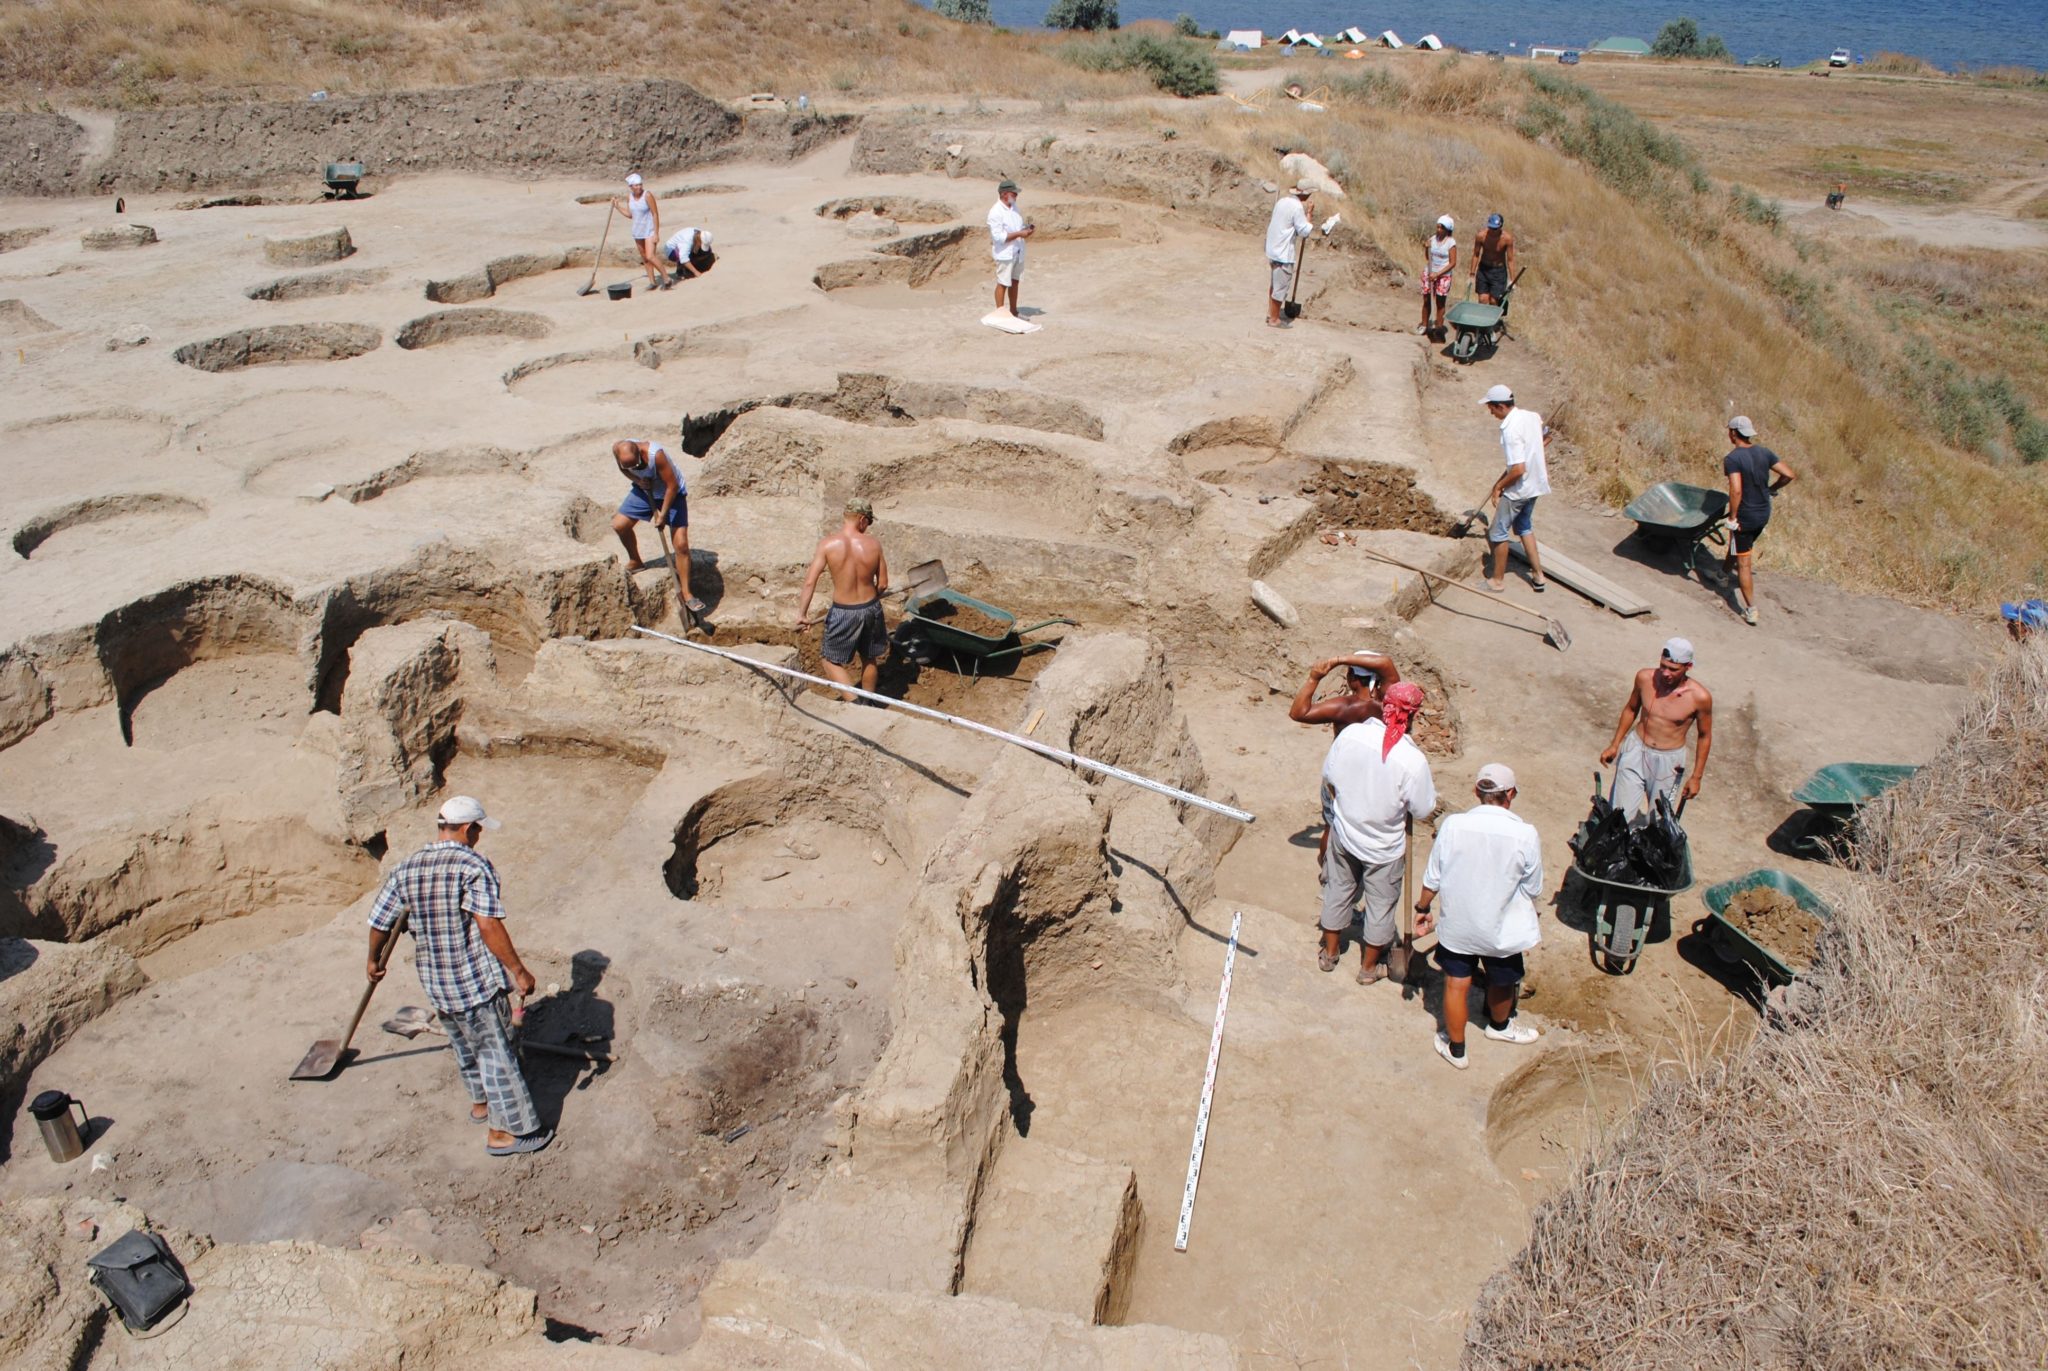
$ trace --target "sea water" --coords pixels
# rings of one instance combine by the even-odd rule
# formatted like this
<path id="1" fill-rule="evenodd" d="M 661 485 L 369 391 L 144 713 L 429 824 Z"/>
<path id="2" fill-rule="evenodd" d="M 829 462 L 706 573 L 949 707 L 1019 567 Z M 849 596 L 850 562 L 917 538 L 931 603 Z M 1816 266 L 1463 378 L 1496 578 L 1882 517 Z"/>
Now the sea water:
<path id="1" fill-rule="evenodd" d="M 1916 55 L 1946 68 L 2014 64 L 2048 70 L 2048 4 L 2041 0 L 1969 0 L 1963 4 L 1916 0 L 1874 0 L 1828 7 L 1805 0 L 1736 0 L 1707 4 L 1686 0 L 1530 0 L 1516 5 L 1493 0 L 1119 0 L 1121 22 L 1189 13 L 1204 30 L 1260 29 L 1270 38 L 1292 27 L 1324 36 L 1353 25 L 1372 36 L 1390 28 L 1409 43 L 1432 31 L 1448 46 L 1517 53 L 1532 45 L 1584 48 L 1613 35 L 1652 41 L 1665 23 L 1684 14 L 1696 20 L 1702 33 L 1719 34 L 1737 60 L 1768 54 L 1790 67 L 1822 59 L 1839 46 L 1860 57 L 1886 51 Z M 1052 0 L 992 0 L 994 20 L 1013 29 L 1039 27 Z"/>

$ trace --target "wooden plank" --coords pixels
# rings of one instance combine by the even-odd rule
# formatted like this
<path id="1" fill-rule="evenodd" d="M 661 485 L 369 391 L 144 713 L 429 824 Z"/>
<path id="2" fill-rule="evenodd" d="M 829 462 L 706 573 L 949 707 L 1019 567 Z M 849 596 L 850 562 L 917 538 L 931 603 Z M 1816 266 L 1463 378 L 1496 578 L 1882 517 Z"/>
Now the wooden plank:
<path id="1" fill-rule="evenodd" d="M 1558 551 L 1553 543 L 1542 542 L 1541 553 L 1546 579 L 1560 583 L 1579 592 L 1624 617 L 1632 617 L 1653 612 L 1653 606 L 1630 591 Z M 1518 541 L 1509 545 L 1515 560 L 1526 563 L 1526 554 Z"/>

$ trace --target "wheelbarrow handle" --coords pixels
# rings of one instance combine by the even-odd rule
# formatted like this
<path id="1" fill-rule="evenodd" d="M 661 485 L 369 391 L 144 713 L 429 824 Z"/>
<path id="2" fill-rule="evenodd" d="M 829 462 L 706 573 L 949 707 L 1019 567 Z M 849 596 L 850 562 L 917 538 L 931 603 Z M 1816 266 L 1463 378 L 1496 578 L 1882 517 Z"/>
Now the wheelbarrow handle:
<path id="1" fill-rule="evenodd" d="M 1025 626 L 1013 628 L 1013 632 L 1019 636 L 1036 630 L 1055 625 L 1079 626 L 1076 620 L 1063 616 L 1057 616 Z"/>

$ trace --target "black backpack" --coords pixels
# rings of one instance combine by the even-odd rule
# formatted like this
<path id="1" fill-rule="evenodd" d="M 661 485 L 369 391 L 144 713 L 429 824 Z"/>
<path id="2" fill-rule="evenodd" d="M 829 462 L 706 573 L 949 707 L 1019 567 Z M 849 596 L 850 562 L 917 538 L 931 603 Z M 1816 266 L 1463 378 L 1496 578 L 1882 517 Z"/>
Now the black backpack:
<path id="1" fill-rule="evenodd" d="M 91 1282 L 120 1316 L 125 1327 L 133 1334 L 143 1334 L 156 1327 L 183 1301 L 189 1290 L 185 1273 L 165 1241 L 157 1234 L 133 1229 L 87 1261 Z"/>

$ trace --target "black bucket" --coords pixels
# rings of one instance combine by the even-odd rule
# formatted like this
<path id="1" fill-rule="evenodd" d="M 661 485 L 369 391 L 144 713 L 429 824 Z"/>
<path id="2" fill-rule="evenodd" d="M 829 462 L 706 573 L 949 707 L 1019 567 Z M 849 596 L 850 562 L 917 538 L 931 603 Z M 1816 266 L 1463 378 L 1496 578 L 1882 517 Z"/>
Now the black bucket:
<path id="1" fill-rule="evenodd" d="M 631 282 L 622 282 L 606 286 L 606 293 L 608 298 L 615 301 L 630 298 L 633 288 Z"/>

